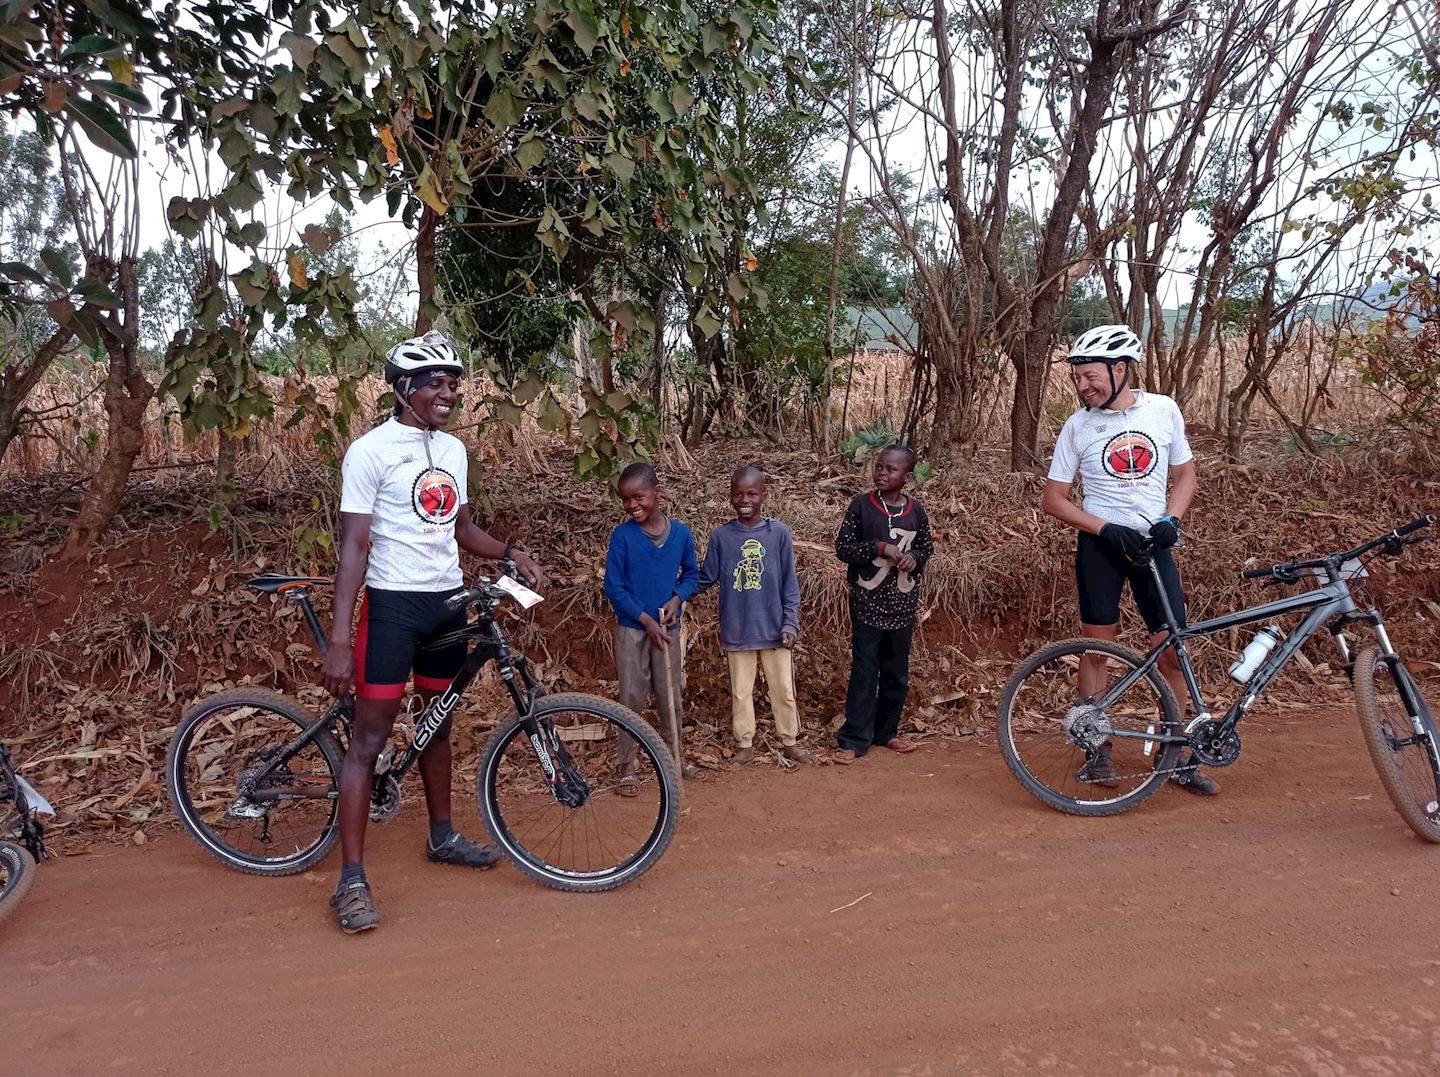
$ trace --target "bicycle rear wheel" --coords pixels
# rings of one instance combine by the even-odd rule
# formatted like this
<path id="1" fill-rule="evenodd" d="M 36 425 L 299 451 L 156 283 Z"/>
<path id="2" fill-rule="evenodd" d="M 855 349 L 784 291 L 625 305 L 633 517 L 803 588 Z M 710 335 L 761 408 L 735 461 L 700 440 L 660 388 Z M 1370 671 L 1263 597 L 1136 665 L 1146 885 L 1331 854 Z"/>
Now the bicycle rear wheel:
<path id="1" fill-rule="evenodd" d="M 1365 647 L 1356 658 L 1354 680 L 1358 714 L 1366 745 L 1383 785 L 1399 814 L 1418 836 L 1432 843 L 1440 843 L 1440 761 L 1435 758 L 1437 727 L 1416 683 L 1397 658 L 1388 661 L 1377 644 Z M 1414 714 L 1406 704 L 1399 684 L 1403 678 L 1417 703 Z"/>
<path id="2" fill-rule="evenodd" d="M 614 702 L 592 695 L 568 693 L 539 698 L 532 714 L 540 730 L 538 749 L 517 714 L 509 717 L 494 731 L 482 755 L 477 781 L 481 813 L 490 834 L 509 861 L 534 880 L 565 891 L 584 892 L 605 891 L 636 879 L 656 864 L 671 841 L 679 813 L 680 783 L 675 763 L 657 733 L 637 715 Z M 634 797 L 618 794 L 617 749 L 626 733 L 636 741 Z M 541 759 L 541 749 L 558 776 L 554 784 Z"/>
<path id="3" fill-rule="evenodd" d="M 273 764 L 314 720 L 298 703 L 274 691 L 244 686 L 207 699 L 187 713 L 173 734 L 167 755 L 166 776 L 170 800 L 184 827 L 200 845 L 224 864 L 247 874 L 285 875 L 303 871 L 326 856 L 338 838 L 338 777 L 342 755 L 330 731 L 322 729 L 281 767 Z"/>
<path id="4" fill-rule="evenodd" d="M 0 923 L 15 911 L 34 882 L 35 862 L 28 850 L 22 846 L 8 841 L 0 841 Z"/>
<path id="5" fill-rule="evenodd" d="M 1112 815 L 1138 805 L 1165 784 L 1180 747 L 1145 738 L 1162 730 L 1179 731 L 1179 711 L 1172 692 L 1153 666 L 1101 711 L 1087 701 L 1100 698 L 1115 684 L 1144 665 L 1143 657 L 1117 644 L 1097 639 L 1070 639 L 1044 648 L 1026 659 L 1007 682 L 998 707 L 999 744 L 1007 765 L 1025 788 L 1047 805 L 1067 813 L 1090 816 Z M 1096 764 L 1097 756 L 1109 760 L 1108 772 Z M 1083 692 L 1080 670 L 1087 668 Z"/>

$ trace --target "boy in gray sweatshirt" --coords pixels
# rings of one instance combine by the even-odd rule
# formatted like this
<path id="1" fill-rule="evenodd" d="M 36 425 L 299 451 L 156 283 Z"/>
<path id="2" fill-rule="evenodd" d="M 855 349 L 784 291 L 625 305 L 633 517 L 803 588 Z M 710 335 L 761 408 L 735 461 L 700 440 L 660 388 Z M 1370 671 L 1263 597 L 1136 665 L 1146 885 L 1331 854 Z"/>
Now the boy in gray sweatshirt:
<path id="1" fill-rule="evenodd" d="M 738 748 L 730 763 L 740 767 L 752 760 L 755 729 L 754 687 L 757 665 L 763 666 L 771 706 L 784 756 L 798 762 L 811 762 L 810 754 L 798 746 L 799 720 L 795 697 L 791 648 L 799 632 L 799 593 L 792 533 L 784 523 L 761 515 L 766 489 L 766 475 L 756 466 L 742 466 L 732 474 L 730 500 L 737 517 L 712 531 L 700 573 L 699 593 L 718 583 L 720 638 L 729 666 L 731 682 L 732 725 Z"/>

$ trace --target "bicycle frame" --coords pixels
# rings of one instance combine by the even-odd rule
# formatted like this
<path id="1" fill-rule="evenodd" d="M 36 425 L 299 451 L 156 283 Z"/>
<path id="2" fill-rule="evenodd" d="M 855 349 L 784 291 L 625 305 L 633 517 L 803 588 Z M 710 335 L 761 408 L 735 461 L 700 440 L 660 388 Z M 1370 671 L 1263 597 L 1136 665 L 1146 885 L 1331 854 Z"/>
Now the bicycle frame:
<path id="1" fill-rule="evenodd" d="M 18 836 L 37 862 L 50 858 L 43 840 L 44 827 L 35 816 L 37 812 L 53 814 L 53 809 L 41 798 L 39 804 L 31 805 L 27 793 L 39 797 L 15 771 L 10 751 L 6 745 L 0 744 L 0 777 L 3 781 L 3 788 L 9 791 L 6 796 L 14 805 L 19 825 Z"/>
<path id="2" fill-rule="evenodd" d="M 540 689 L 523 657 L 511 652 L 491 613 L 482 607 L 477 618 L 460 629 L 432 641 L 425 650 L 440 650 L 460 642 L 476 640 L 450 684 L 420 713 L 410 744 L 400 758 L 375 776 L 377 783 L 391 777 L 398 782 L 408 772 L 454 712 L 468 686 L 487 662 L 494 660 L 552 786 L 556 778 L 554 765 L 539 739 L 530 716 Z M 257 778 L 284 767 L 323 730 L 338 724 L 348 732 L 354 712 L 354 697 L 347 695 L 299 733 Z M 255 791 L 247 797 L 257 803 L 294 799 L 331 799 L 339 795 L 335 790 L 313 791 L 288 789 Z M 307 594 L 303 590 L 289 597 L 298 602 L 323 655 L 328 649 L 319 622 Z"/>
<path id="3" fill-rule="evenodd" d="M 1276 646 L 1246 684 L 1242 695 L 1231 707 L 1220 725 L 1220 736 L 1228 736 L 1276 676 L 1316 631 L 1327 624 L 1349 668 L 1354 659 L 1342 631 L 1346 624 L 1361 622 L 1372 624 L 1388 658 L 1394 653 L 1378 612 L 1359 613 L 1345 577 L 1337 576 L 1318 588 L 1189 625 L 1179 624 L 1156 566 L 1152 560 L 1148 565 L 1158 591 L 1169 634 L 1146 654 L 1143 663 L 1113 684 L 1096 703 L 1102 712 L 1159 662 L 1160 656 L 1168 649 L 1174 650 L 1195 714 L 1194 722 L 1211 719 L 1185 644 L 1187 640 L 1206 637 L 1236 627 L 1308 610 L 1305 616 Z M 1189 736 L 1116 729 L 1111 735 L 1168 743 L 1189 744 Z"/>

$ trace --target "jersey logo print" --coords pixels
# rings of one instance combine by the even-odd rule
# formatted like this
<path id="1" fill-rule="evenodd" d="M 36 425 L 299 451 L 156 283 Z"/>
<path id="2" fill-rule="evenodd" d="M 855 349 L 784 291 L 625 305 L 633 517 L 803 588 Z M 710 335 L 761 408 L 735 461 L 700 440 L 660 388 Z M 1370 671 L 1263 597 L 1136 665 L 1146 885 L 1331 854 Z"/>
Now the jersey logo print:
<path id="1" fill-rule="evenodd" d="M 733 587 L 734 591 L 761 590 L 764 567 L 765 549 L 762 543 L 754 539 L 747 539 L 740 547 L 741 557 L 734 572 Z"/>
<path id="2" fill-rule="evenodd" d="M 459 504 L 458 486 L 453 476 L 442 469 L 434 468 L 422 471 L 417 478 L 412 491 L 412 507 L 421 520 L 430 525 L 442 526 L 452 523 L 458 514 Z"/>
<path id="3" fill-rule="evenodd" d="M 862 578 L 857 581 L 860 587 L 870 590 L 878 588 L 889 575 L 894 565 L 889 561 L 879 555 L 871 562 L 880 569 L 869 579 Z M 889 537 L 902 553 L 908 552 L 912 546 L 918 532 L 891 526 Z M 915 581 L 911 573 L 899 570 L 895 586 L 900 593 L 908 593 L 914 589 Z"/>
<path id="4" fill-rule="evenodd" d="M 1159 458 L 1159 453 L 1154 441 L 1145 433 L 1138 431 L 1124 431 L 1111 438 L 1106 444 L 1102 453 L 1102 464 L 1107 474 L 1118 479 L 1134 481 L 1146 478 L 1154 471 Z"/>

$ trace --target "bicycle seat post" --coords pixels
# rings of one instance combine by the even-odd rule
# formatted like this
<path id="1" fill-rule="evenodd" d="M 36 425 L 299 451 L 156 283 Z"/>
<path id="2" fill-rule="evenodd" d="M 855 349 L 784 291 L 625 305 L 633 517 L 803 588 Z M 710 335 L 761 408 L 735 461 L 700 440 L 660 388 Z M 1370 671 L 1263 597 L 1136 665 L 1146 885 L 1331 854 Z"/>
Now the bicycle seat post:
<path id="1" fill-rule="evenodd" d="M 302 589 L 293 596 L 299 605 L 316 642 L 322 656 L 328 654 L 328 647 L 322 627 L 311 603 L 307 591 Z"/>
<path id="2" fill-rule="evenodd" d="M 1167 625 L 1172 635 L 1176 634 L 1183 626 L 1177 619 L 1161 574 L 1152 555 L 1148 558 L 1147 563 L 1151 575 L 1154 582 Z"/>

